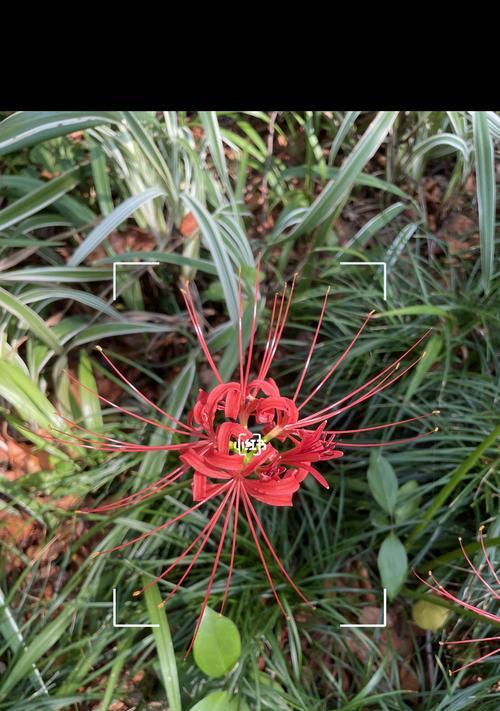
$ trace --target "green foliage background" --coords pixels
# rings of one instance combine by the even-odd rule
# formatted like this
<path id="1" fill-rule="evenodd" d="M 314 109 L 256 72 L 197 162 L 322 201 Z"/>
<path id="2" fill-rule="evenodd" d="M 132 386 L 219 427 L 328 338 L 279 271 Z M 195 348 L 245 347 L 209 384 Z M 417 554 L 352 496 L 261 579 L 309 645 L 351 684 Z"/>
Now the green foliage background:
<path id="1" fill-rule="evenodd" d="M 13 437 L 49 451 L 51 468 L 10 481 L 0 476 L 0 512 L 37 524 L 40 550 L 64 532 L 65 547 L 48 563 L 0 535 L 0 709 L 111 709 L 120 700 L 133 709 L 191 708 L 210 692 L 226 691 L 227 708 L 332 710 L 499 708 L 499 657 L 449 679 L 445 671 L 463 659 L 438 646 L 438 640 L 495 634 L 480 619 L 453 613 L 442 631 L 425 634 L 411 622 L 411 605 L 427 593 L 410 571 L 431 569 L 460 595 L 482 600 L 485 609 L 496 609 L 463 561 L 457 539 L 461 535 L 477 565 L 481 560 L 475 540 L 479 525 L 486 524 L 493 559 L 500 541 L 498 443 L 498 262 L 496 258 L 496 172 L 500 119 L 495 112 L 112 112 L 19 112 L 0 122 L 0 391 L 3 416 Z M 94 399 L 70 389 L 68 366 L 91 388 L 106 372 L 92 347 L 100 343 L 123 368 L 137 368 L 139 381 L 171 413 L 186 413 L 199 386 L 207 384 L 200 353 L 178 294 L 179 277 L 189 278 L 210 323 L 210 345 L 226 378 L 236 367 L 237 274 L 241 267 L 244 292 L 250 294 L 258 252 L 262 253 L 261 293 L 269 296 L 297 271 L 300 277 L 275 376 L 285 393 L 293 393 L 319 314 L 326 287 L 333 294 L 303 392 L 313 387 L 348 343 L 370 309 L 378 312 L 343 365 L 316 399 L 317 409 L 365 381 L 371 372 L 394 359 L 431 326 L 426 358 L 409 376 L 341 418 L 342 428 L 369 426 L 439 410 L 439 431 L 418 443 L 383 447 L 381 458 L 359 448 L 322 467 L 333 489 L 327 494 L 309 481 L 291 510 L 261 510 L 270 538 L 293 576 L 318 609 L 307 612 L 273 566 L 290 619 L 280 617 L 249 536 L 241 536 L 227 614 L 239 628 L 242 644 L 241 660 L 225 678 L 209 679 L 185 657 L 214 555 L 209 548 L 163 614 L 159 632 L 111 626 L 111 588 L 119 588 L 122 615 L 131 622 L 149 622 L 154 608 L 130 597 L 142 579 L 154 577 L 202 530 L 210 511 L 195 513 L 183 526 L 168 529 L 130 549 L 128 555 L 89 559 L 93 548 L 117 544 L 177 514 L 191 499 L 184 482 L 141 504 L 108 516 L 82 517 L 56 503 L 63 496 L 96 501 L 126 495 L 155 480 L 168 464 L 165 453 L 106 455 L 49 446 L 35 433 L 52 425 L 65 429 L 57 411 L 79 418 L 87 427 L 120 433 L 120 419 Z M 382 581 L 389 590 L 392 632 L 341 629 L 339 624 L 359 620 L 364 608 L 380 604 Z M 126 259 L 161 263 L 119 274 L 117 301 L 111 298 L 112 261 Z M 406 427 L 372 433 L 371 441 L 388 441 L 422 432 L 420 422 Z M 381 269 L 342 266 L 343 261 L 386 261 L 389 293 L 384 301 Z M 121 388 L 120 403 L 143 413 L 144 407 L 110 373 L 105 374 Z M 200 229 L 186 237 L 182 220 L 192 212 Z M 268 310 L 261 306 L 258 341 L 264 343 Z M 159 435 L 141 427 L 136 438 L 154 443 Z M 220 574 L 213 589 L 214 602 L 222 596 L 225 580 Z M 179 696 L 169 687 L 174 669 L 179 679 Z M 22 563 L 12 570 L 7 561 L 15 553 Z M 173 584 L 164 580 L 158 589 L 163 596 Z"/>

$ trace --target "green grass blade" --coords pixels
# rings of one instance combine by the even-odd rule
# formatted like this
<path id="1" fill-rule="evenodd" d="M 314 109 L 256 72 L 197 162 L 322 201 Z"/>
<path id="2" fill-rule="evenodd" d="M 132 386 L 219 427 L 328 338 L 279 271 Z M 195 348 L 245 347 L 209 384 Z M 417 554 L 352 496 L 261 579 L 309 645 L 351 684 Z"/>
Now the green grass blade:
<path id="1" fill-rule="evenodd" d="M 488 120 L 486 112 L 473 112 L 473 127 L 476 167 L 477 191 L 481 253 L 482 284 L 485 294 L 489 292 L 490 284 L 493 270 L 495 245 L 496 187 L 493 145 L 488 126 Z"/>
<path id="2" fill-rule="evenodd" d="M 31 673 L 33 669 L 33 665 L 54 645 L 67 630 L 69 620 L 74 611 L 72 607 L 68 605 L 62 611 L 55 619 L 47 624 L 33 640 L 22 652 L 9 670 L 4 674 L 2 683 L 0 683 L 0 698 L 5 697 L 26 675 Z"/>
<path id="3" fill-rule="evenodd" d="M 38 387 L 17 364 L 9 362 L 3 358 L 0 362 L 0 395 L 6 400 L 12 404 L 24 420 L 37 423 L 41 427 L 47 430 L 52 425 L 64 430 L 64 422 L 60 419 L 51 403 Z"/>
<path id="4" fill-rule="evenodd" d="M 162 681 L 167 695 L 170 711 L 182 711 L 179 682 L 175 655 L 169 626 L 165 610 L 158 607 L 162 601 L 157 584 L 145 590 L 145 598 L 151 624 L 158 624 L 159 627 L 153 628 L 153 632 L 159 659 Z M 146 578 L 143 583 L 146 585 L 150 582 Z"/>
<path id="5" fill-rule="evenodd" d="M 229 176 L 227 169 L 222 140 L 217 119 L 216 112 L 212 111 L 201 111 L 199 114 L 205 133 L 205 137 L 207 141 L 214 164 L 224 187 L 230 187 Z"/>
<path id="6" fill-rule="evenodd" d="M 30 193 L 20 198 L 0 211 L 0 230 L 3 230 L 12 225 L 40 211 L 47 206 L 55 202 L 65 195 L 66 193 L 77 185 L 80 171 L 80 167 L 76 167 L 62 175 L 47 182 L 37 189 Z"/>
<path id="7" fill-rule="evenodd" d="M 407 549 L 411 548 L 412 544 L 415 543 L 425 530 L 429 523 L 470 470 L 478 461 L 483 454 L 497 441 L 500 436 L 500 425 L 498 425 L 480 444 L 455 470 L 452 474 L 449 481 L 434 497 L 431 504 L 426 510 L 420 522 L 413 530 L 407 539 L 406 544 Z"/>
<path id="8" fill-rule="evenodd" d="M 4 289 L 0 287 L 0 307 L 4 309 L 16 317 L 20 322 L 20 328 L 25 327 L 38 337 L 43 342 L 57 353 L 61 352 L 62 346 L 49 327 L 44 322 L 38 314 L 17 298 Z"/>
<path id="9" fill-rule="evenodd" d="M 118 112 L 108 112 L 100 111 L 88 113 L 77 111 L 70 112 L 66 111 L 21 111 L 13 114 L 0 123 L 0 155 L 56 137 L 87 128 L 105 123 L 117 123 L 120 119 Z"/>
<path id="10" fill-rule="evenodd" d="M 152 199 L 166 195 L 165 190 L 159 186 L 154 186 L 137 195 L 130 197 L 117 207 L 93 230 L 89 234 L 68 261 L 68 266 L 78 266 L 90 253 L 96 249 L 107 236 L 131 215 L 143 205 Z"/>
<path id="11" fill-rule="evenodd" d="M 2 591 L 0 588 L 0 634 L 14 653 L 16 653 L 21 649 L 26 649 L 25 640 L 12 612 L 6 602 Z M 44 693 L 49 693 L 38 668 L 34 665 L 33 670 L 31 675 L 37 684 Z"/>
<path id="12" fill-rule="evenodd" d="M 91 293 L 80 290 L 62 287 L 35 287 L 20 294 L 18 298 L 24 303 L 31 303 L 48 300 L 50 302 L 57 300 L 66 299 L 72 300 L 90 307 L 96 311 L 106 314 L 114 320 L 119 321 L 126 321 L 125 316 L 112 307 L 99 297 Z"/>
<path id="13" fill-rule="evenodd" d="M 112 270 L 105 268 L 83 267 L 77 267 L 70 269 L 67 267 L 51 267 L 28 267 L 23 269 L 0 272 L 0 283 L 18 282 L 25 283 L 75 283 L 106 281 L 112 279 Z"/>
<path id="14" fill-rule="evenodd" d="M 216 223 L 213 218 L 204 207 L 204 206 L 191 196 L 183 195 L 182 198 L 194 215 L 200 228 L 201 234 L 206 247 L 210 252 L 216 268 L 224 294 L 226 303 L 231 320 L 236 324 L 238 316 L 237 293 L 237 281 L 222 237 Z"/>
<path id="15" fill-rule="evenodd" d="M 327 165 L 332 166 L 336 156 L 342 145 L 347 135 L 361 112 L 359 111 L 348 111 L 346 114 L 336 134 L 331 146 Z"/>
<path id="16" fill-rule="evenodd" d="M 372 122 L 363 136 L 347 159 L 334 180 L 330 181 L 322 192 L 313 203 L 300 223 L 290 232 L 289 237 L 296 237 L 314 229 L 331 216 L 335 210 L 346 197 L 353 185 L 356 178 L 366 164 L 375 153 L 385 138 L 397 116 L 398 112 L 393 111 L 389 112 L 380 112 Z"/>
<path id="17" fill-rule="evenodd" d="M 113 204 L 111 188 L 109 177 L 106 167 L 106 158 L 104 153 L 96 141 L 91 141 L 90 147 L 91 165 L 97 199 L 102 216 L 106 216 L 113 211 Z"/>

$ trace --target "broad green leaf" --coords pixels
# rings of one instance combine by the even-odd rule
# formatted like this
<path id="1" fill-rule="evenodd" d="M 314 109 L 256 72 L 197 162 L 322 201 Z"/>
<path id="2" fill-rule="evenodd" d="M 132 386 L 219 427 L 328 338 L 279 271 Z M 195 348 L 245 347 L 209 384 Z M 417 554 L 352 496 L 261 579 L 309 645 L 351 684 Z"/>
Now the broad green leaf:
<path id="1" fill-rule="evenodd" d="M 413 517 L 420 505 L 421 497 L 419 486 L 416 480 L 410 480 L 400 487 L 398 491 L 395 512 L 395 521 L 397 524 L 404 523 Z"/>
<path id="2" fill-rule="evenodd" d="M 68 261 L 68 266 L 77 266 L 92 252 L 96 249 L 107 236 L 138 209 L 147 202 L 155 198 L 166 195 L 165 191 L 162 187 L 154 186 L 137 195 L 130 197 L 113 210 L 99 225 L 90 232 Z"/>
<path id="3" fill-rule="evenodd" d="M 15 201 L 0 211 L 0 230 L 3 230 L 10 226 L 27 218 L 60 199 L 63 195 L 77 185 L 80 171 L 80 167 L 76 167 L 58 177 L 46 182 L 40 187 Z"/>
<path id="4" fill-rule="evenodd" d="M 61 352 L 61 345 L 50 328 L 44 322 L 37 313 L 27 306 L 19 299 L 0 287 L 0 307 L 4 309 L 17 318 L 21 329 L 27 328 L 49 347 L 56 352 Z"/>
<path id="5" fill-rule="evenodd" d="M 390 533 L 383 542 L 378 555 L 378 566 L 381 577 L 383 587 L 387 589 L 387 593 L 390 600 L 394 599 L 398 593 L 406 579 L 407 575 L 408 563 L 406 551 L 398 537 L 394 533 Z"/>
<path id="6" fill-rule="evenodd" d="M 398 114 L 397 111 L 380 112 L 370 125 L 339 171 L 335 179 L 329 182 L 325 188 L 313 203 L 301 221 L 292 230 L 288 236 L 293 237 L 310 232 L 331 216 L 335 210 L 347 196 L 353 185 L 357 176 L 363 169 L 366 164 L 379 148 L 393 124 Z"/>
<path id="7" fill-rule="evenodd" d="M 216 691 L 210 693 L 192 707 L 191 707 L 190 711 L 250 711 L 248 706 L 244 700 L 235 696 L 230 697 L 227 691 Z"/>
<path id="8" fill-rule="evenodd" d="M 105 123 L 117 123 L 120 118 L 117 112 L 45 111 L 21 111 L 13 114 L 0 123 L 0 155 L 56 137 Z"/>
<path id="9" fill-rule="evenodd" d="M 157 584 L 145 590 L 145 598 L 151 624 L 156 624 L 160 626 L 152 629 L 157 650 L 162 680 L 167 696 L 169 707 L 172 711 L 182 711 L 179 682 L 174 649 L 166 613 L 164 609 L 158 608 L 162 601 Z M 145 579 L 144 584 L 147 585 L 149 580 Z"/>
<path id="10" fill-rule="evenodd" d="M 204 613 L 193 648 L 194 658 L 197 665 L 206 676 L 215 677 L 222 676 L 230 671 L 239 659 L 241 652 L 241 641 L 240 634 L 235 624 L 228 618 L 216 612 L 207 606 Z"/>
<path id="11" fill-rule="evenodd" d="M 89 430 L 93 432 L 101 432 L 103 427 L 103 422 L 99 398 L 93 394 L 98 392 L 97 384 L 92 369 L 91 361 L 87 353 L 82 350 L 80 354 L 78 373 L 80 401 L 80 406 L 85 426 Z"/>
<path id="12" fill-rule="evenodd" d="M 33 641 L 14 658 L 12 666 L 4 672 L 0 686 L 0 699 L 6 697 L 12 689 L 28 675 L 32 672 L 33 666 L 52 646 L 56 644 L 63 634 L 67 631 L 70 618 L 74 613 L 74 608 L 67 603 L 58 616 L 41 629 L 39 633 L 33 637 Z"/>
<path id="13" fill-rule="evenodd" d="M 489 292 L 494 265 L 495 243 L 496 197 L 496 188 L 493 143 L 489 131 L 487 113 L 482 111 L 473 113 L 473 127 L 475 154 L 477 191 L 481 253 L 482 284 L 485 294 Z"/>
<path id="14" fill-rule="evenodd" d="M 162 154 L 149 132 L 145 129 L 140 120 L 137 112 L 122 111 L 122 114 L 132 135 L 146 157 L 149 163 L 155 170 L 162 181 L 164 194 L 168 195 L 171 204 L 171 208 L 175 208 L 175 203 L 178 197 L 176 188 L 169 167 Z"/>
<path id="15" fill-rule="evenodd" d="M 64 429 L 64 422 L 60 419 L 51 403 L 35 384 L 17 364 L 0 359 L 0 395 L 13 406 L 24 420 L 37 423 L 41 427 L 47 430 L 52 425 L 60 429 Z"/>
<path id="16" fill-rule="evenodd" d="M 374 450 L 371 453 L 367 477 L 370 489 L 372 494 L 377 502 L 384 511 L 392 515 L 394 512 L 398 491 L 398 481 L 392 465 L 378 451 Z"/>

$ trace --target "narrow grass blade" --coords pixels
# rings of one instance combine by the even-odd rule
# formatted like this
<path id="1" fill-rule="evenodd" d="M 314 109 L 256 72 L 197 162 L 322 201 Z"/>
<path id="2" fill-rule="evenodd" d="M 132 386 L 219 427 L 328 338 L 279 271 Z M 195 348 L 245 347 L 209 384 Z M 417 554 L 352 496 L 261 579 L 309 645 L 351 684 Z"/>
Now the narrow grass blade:
<path id="1" fill-rule="evenodd" d="M 90 147 L 91 165 L 97 199 L 102 216 L 106 216 L 113 211 L 113 204 L 111 188 L 109 177 L 106 167 L 106 159 L 104 153 L 96 141 L 91 141 Z"/>
<path id="2" fill-rule="evenodd" d="M 158 654 L 162 679 L 171 711 L 182 711 L 179 682 L 175 655 L 169 626 L 165 610 L 158 607 L 162 601 L 157 585 L 155 585 L 145 591 L 145 598 L 151 624 L 158 624 L 159 627 L 152 628 Z M 143 584 L 147 585 L 149 580 L 145 579 Z"/>
<path id="3" fill-rule="evenodd" d="M 238 316 L 237 295 L 237 281 L 222 237 L 216 223 L 204 206 L 191 196 L 183 195 L 182 198 L 194 215 L 201 231 L 203 241 L 210 252 L 216 268 L 224 294 L 226 303 L 231 320 L 236 324 Z"/>
<path id="4" fill-rule="evenodd" d="M 76 167 L 67 172 L 62 175 L 47 182 L 40 187 L 17 200 L 0 211 L 0 230 L 3 230 L 12 225 L 40 211 L 45 207 L 57 201 L 69 191 L 77 185 L 80 168 Z"/>
<path id="5" fill-rule="evenodd" d="M 475 154 L 479 223 L 481 254 L 482 285 L 485 293 L 489 292 L 490 284 L 493 270 L 495 245 L 496 188 L 493 146 L 488 126 L 487 112 L 473 112 L 473 127 Z"/>
<path id="6" fill-rule="evenodd" d="M 0 362 L 0 395 L 13 405 L 23 419 L 28 421 L 35 422 L 44 429 L 48 430 L 51 425 L 64 430 L 64 422 L 60 419 L 51 403 L 35 384 L 18 365 L 3 359 Z"/>
<path id="7" fill-rule="evenodd" d="M 125 316 L 112 307 L 99 297 L 91 293 L 81 290 L 62 287 L 35 287 L 20 294 L 18 298 L 24 303 L 32 303 L 45 300 L 52 301 L 65 299 L 72 300 L 90 307 L 96 311 L 107 315 L 116 321 L 126 321 Z"/>
<path id="8" fill-rule="evenodd" d="M 26 328 L 57 353 L 61 352 L 62 346 L 49 327 L 44 322 L 41 317 L 18 298 L 4 289 L 0 287 L 0 307 L 4 309 L 16 317 L 19 321 L 20 328 Z"/>
<path id="9" fill-rule="evenodd" d="M 363 168 L 380 146 L 398 115 L 398 111 L 389 111 L 387 112 L 380 112 L 372 122 L 363 136 L 339 171 L 335 179 L 329 182 L 322 192 L 313 203 L 300 223 L 290 232 L 289 237 L 296 237 L 312 230 L 319 226 L 322 222 L 332 216 L 333 212 L 344 199 L 352 187 L 356 178 Z"/>
<path id="10" fill-rule="evenodd" d="M 133 196 L 126 200 L 116 208 L 93 230 L 89 234 L 68 261 L 68 266 L 77 266 L 115 229 L 131 215 L 143 205 L 152 199 L 166 195 L 165 191 L 162 187 L 154 186 L 137 195 Z"/>
<path id="11" fill-rule="evenodd" d="M 407 551 L 415 543 L 425 530 L 437 511 L 442 507 L 453 492 L 474 465 L 478 462 L 480 458 L 497 440 L 500 436 L 500 425 L 498 425 L 480 444 L 455 470 L 451 475 L 449 481 L 434 497 L 431 504 L 426 510 L 419 524 L 416 526 L 408 537 L 406 543 Z"/>
<path id="12" fill-rule="evenodd" d="M 25 640 L 12 612 L 6 602 L 2 591 L 0 588 L 0 633 L 4 640 L 15 654 L 21 649 L 26 649 Z M 33 664 L 33 671 L 31 676 L 39 687 L 44 693 L 48 694 L 48 690 L 45 684 L 38 668 Z"/>
<path id="13" fill-rule="evenodd" d="M 342 145 L 347 135 L 361 112 L 359 111 L 351 111 L 347 112 L 336 134 L 331 146 L 327 165 L 332 166 L 336 156 Z"/>
<path id="14" fill-rule="evenodd" d="M 205 137 L 209 147 L 211 156 L 217 171 L 224 187 L 230 187 L 229 178 L 224 152 L 223 145 L 218 122 L 216 112 L 212 111 L 200 111 L 199 114 L 205 133 Z"/>
<path id="15" fill-rule="evenodd" d="M 4 272 L 0 272 L 0 282 L 8 283 L 11 282 L 34 283 L 78 283 L 87 282 L 106 281 L 112 279 L 112 270 L 105 268 L 83 267 L 78 267 L 71 269 L 67 267 L 50 267 L 29 267 L 18 270 L 11 270 Z"/>
<path id="16" fill-rule="evenodd" d="M 118 112 L 109 112 L 99 111 L 95 112 L 67 111 L 21 111 L 13 114 L 0 123 L 0 155 L 59 136 L 65 135 L 69 133 L 105 123 L 117 123 L 120 119 Z"/>
<path id="17" fill-rule="evenodd" d="M 35 636 L 33 640 L 22 652 L 3 676 L 3 681 L 0 685 L 0 698 L 7 696 L 12 689 L 28 674 L 32 672 L 33 666 L 60 638 L 67 630 L 69 620 L 74 611 L 72 607 L 67 605 L 55 619 L 50 622 Z"/>

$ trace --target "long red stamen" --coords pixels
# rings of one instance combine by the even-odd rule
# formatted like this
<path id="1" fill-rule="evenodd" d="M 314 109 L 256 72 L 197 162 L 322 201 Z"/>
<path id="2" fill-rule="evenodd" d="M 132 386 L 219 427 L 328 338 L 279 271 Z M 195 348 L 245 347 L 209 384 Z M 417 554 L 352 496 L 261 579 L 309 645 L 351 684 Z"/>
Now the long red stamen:
<path id="1" fill-rule="evenodd" d="M 251 533 L 258 551 L 265 573 L 276 601 L 283 615 L 287 618 L 288 616 L 282 604 L 275 587 L 269 570 L 261 547 L 253 524 L 251 514 L 245 496 L 246 493 L 241 482 L 240 485 L 243 495 L 242 499 Z"/>
<path id="2" fill-rule="evenodd" d="M 202 537 L 203 540 L 184 574 L 162 603 L 162 608 L 173 594 L 178 590 L 196 562 L 208 540 L 232 492 L 230 488 L 224 498 L 208 522 L 202 529 L 192 542 L 188 546 L 176 559 L 171 565 L 152 581 L 140 590 L 134 591 L 133 595 L 137 596 L 141 594 L 158 582 L 166 577 L 171 571 L 175 569 L 178 565 L 189 553 L 196 545 Z"/>
<path id="3" fill-rule="evenodd" d="M 140 501 L 153 495 L 181 477 L 189 469 L 186 467 L 178 467 L 157 481 L 132 494 L 121 499 L 95 508 L 82 510 L 82 513 L 101 513 L 128 506 L 134 505 Z"/>
<path id="4" fill-rule="evenodd" d="M 436 415 L 440 414 L 440 410 L 435 410 L 430 413 L 423 415 L 375 426 L 354 429 L 336 430 L 324 430 L 323 434 L 330 434 L 334 435 L 353 434 L 363 432 L 378 430 L 400 425 L 419 420 L 428 418 L 432 415 Z"/>
<path id="5" fill-rule="evenodd" d="M 274 327 L 272 331 L 270 331 L 266 345 L 259 372 L 258 377 L 259 380 L 264 378 L 268 368 L 267 363 L 270 362 L 269 358 L 279 329 L 284 302 L 287 289 L 286 283 L 281 295 L 280 304 L 275 323 L 271 323 Z"/>
<path id="6" fill-rule="evenodd" d="M 494 577 L 498 585 L 500 585 L 500 580 L 496 572 L 493 567 L 489 556 L 485 547 L 484 540 L 484 536 L 483 534 L 484 530 L 484 526 L 481 526 L 479 530 L 481 547 L 484 555 L 485 559 L 490 571 Z"/>
<path id="7" fill-rule="evenodd" d="M 150 536 L 157 532 L 166 528 L 181 520 L 229 487 L 232 482 L 227 482 L 215 490 L 208 496 L 203 499 L 174 518 L 147 532 L 131 540 L 117 546 L 101 551 L 96 551 L 91 555 L 93 557 L 121 550 Z"/>
<path id="8" fill-rule="evenodd" d="M 116 404 L 84 385 L 74 376 L 68 371 L 66 371 L 69 378 L 73 381 L 79 384 L 80 387 L 115 409 L 136 419 L 172 433 L 183 434 L 176 429 L 170 427 L 155 420 L 143 417 L 131 411 Z"/>
<path id="9" fill-rule="evenodd" d="M 424 433 L 410 437 L 396 440 L 392 440 L 388 442 L 362 443 L 347 443 L 340 441 L 335 441 L 335 447 L 344 448 L 380 447 L 396 445 L 406 443 L 424 438 L 438 431 L 438 427 L 436 427 Z"/>
<path id="10" fill-rule="evenodd" d="M 414 571 L 415 576 L 425 585 L 432 590 L 439 596 L 449 600 L 462 607 L 482 617 L 497 623 L 500 623 L 500 617 L 471 604 L 461 600 L 447 591 L 441 583 L 429 572 L 429 576 L 436 585 L 431 585 L 429 582 L 424 580 Z"/>
<path id="11" fill-rule="evenodd" d="M 282 334 L 286 323 L 294 292 L 296 281 L 298 275 L 294 274 L 284 314 L 278 330 L 273 339 L 265 367 L 260 377 L 265 378 L 273 360 L 281 339 Z"/>
<path id="12" fill-rule="evenodd" d="M 180 427 L 185 429 L 189 432 L 194 431 L 192 427 L 182 422 L 159 407 L 126 378 L 125 376 L 111 360 L 106 354 L 100 346 L 95 346 L 96 349 L 108 364 L 125 384 L 126 384 L 144 401 L 165 417 L 173 422 Z"/>
<path id="13" fill-rule="evenodd" d="M 337 406 L 339 404 L 355 395 L 362 390 L 363 390 L 392 370 L 427 337 L 431 333 L 431 329 L 429 329 L 404 353 L 388 366 L 377 374 L 366 383 L 363 384 L 340 400 L 315 414 L 316 415 L 322 412 Z M 298 408 L 300 410 L 310 398 L 309 396 Z M 367 321 L 366 321 L 362 328 L 366 325 Z"/>
<path id="14" fill-rule="evenodd" d="M 316 329 L 303 370 L 296 389 L 295 393 L 293 397 L 294 404 L 298 395 L 300 391 L 311 360 L 312 356 L 316 343 L 322 323 L 326 306 L 327 301 L 330 291 L 330 287 L 328 287 L 324 298 L 322 307 L 320 315 Z"/>
<path id="15" fill-rule="evenodd" d="M 339 357 L 322 380 L 311 392 L 308 396 L 298 407 L 299 410 L 307 404 L 327 381 L 349 353 L 363 331 L 371 317 L 375 312 L 373 311 L 369 313 L 361 327 L 351 341 L 347 348 Z"/>
<path id="16" fill-rule="evenodd" d="M 500 599 L 500 596 L 483 577 L 474 565 L 471 560 L 466 551 L 460 536 L 459 542 L 463 555 L 469 566 L 475 575 L 483 584 L 493 595 L 496 599 Z"/>
<path id="17" fill-rule="evenodd" d="M 451 676 L 452 675 L 464 670 L 472 666 L 481 662 L 490 657 L 500 653 L 500 647 L 496 649 L 458 668 L 449 672 Z"/>
<path id="18" fill-rule="evenodd" d="M 414 361 L 395 377 L 389 380 L 398 368 L 399 363 L 371 390 L 347 405 L 332 412 L 330 409 L 334 407 L 349 397 L 352 397 L 353 393 L 330 406 L 323 411 L 321 415 L 317 413 L 297 422 L 291 427 L 308 426 L 315 423 L 329 420 L 345 411 L 383 391 L 399 380 L 410 370 L 417 365 L 420 360 L 425 356 L 425 352 Z"/>
<path id="19" fill-rule="evenodd" d="M 295 584 L 286 570 L 269 539 L 247 492 L 243 488 L 243 494 L 257 524 L 259 530 L 272 556 L 278 565 L 283 575 L 295 591 L 308 605 L 313 606 L 313 602 L 309 601 Z"/>
<path id="20" fill-rule="evenodd" d="M 101 442 L 88 437 L 84 437 L 70 433 L 51 427 L 52 431 L 62 434 L 73 439 L 65 439 L 61 437 L 55 437 L 46 433 L 40 434 L 43 439 L 56 443 L 65 444 L 72 446 L 107 452 L 136 452 L 159 451 L 180 451 L 192 447 L 192 442 L 181 443 L 170 445 L 140 445 L 118 440 L 107 442 Z"/>
<path id="21" fill-rule="evenodd" d="M 254 292 L 252 322 L 251 331 L 247 353 L 247 360 L 243 386 L 244 397 L 246 397 L 247 386 L 248 384 L 254 344 L 256 327 L 257 306 L 259 295 L 259 279 L 261 259 L 260 252 L 257 259 L 256 272 L 256 276 Z"/>
<path id="22" fill-rule="evenodd" d="M 240 488 L 241 487 L 237 487 L 236 492 L 236 499 L 234 513 L 234 525 L 233 529 L 231 550 L 228 574 L 224 593 L 220 611 L 220 614 L 223 614 L 226 602 L 228 597 L 231 579 L 234 566 L 235 553 L 237 537 L 237 533 L 239 518 Z"/>
<path id="23" fill-rule="evenodd" d="M 244 377 L 244 365 L 243 342 L 242 315 L 242 300 L 241 277 L 241 267 L 238 272 L 238 334 L 239 356 L 240 386 L 240 403 L 243 404 L 245 398 Z"/>
<path id="24" fill-rule="evenodd" d="M 233 489 L 232 496 L 224 522 L 219 545 L 215 557 L 205 596 L 203 601 L 201 611 L 196 626 L 194 634 L 185 656 L 187 657 L 191 651 L 195 641 L 206 609 L 213 584 L 221 555 L 229 522 L 231 512 L 235 496 L 235 489 Z M 233 481 L 233 485 L 235 488 L 235 484 Z"/>
<path id="25" fill-rule="evenodd" d="M 202 331 L 201 326 L 189 288 L 188 286 L 187 289 L 180 289 L 186 305 L 187 310 L 201 347 L 214 374 L 219 383 L 222 384 L 223 380 L 214 362 L 207 345 Z"/>
<path id="26" fill-rule="evenodd" d="M 500 636 L 491 636 L 493 637 L 473 638 L 464 640 L 450 641 L 446 641 L 438 643 L 442 646 L 450 646 L 466 644 L 487 642 L 492 641 L 500 641 Z"/>

